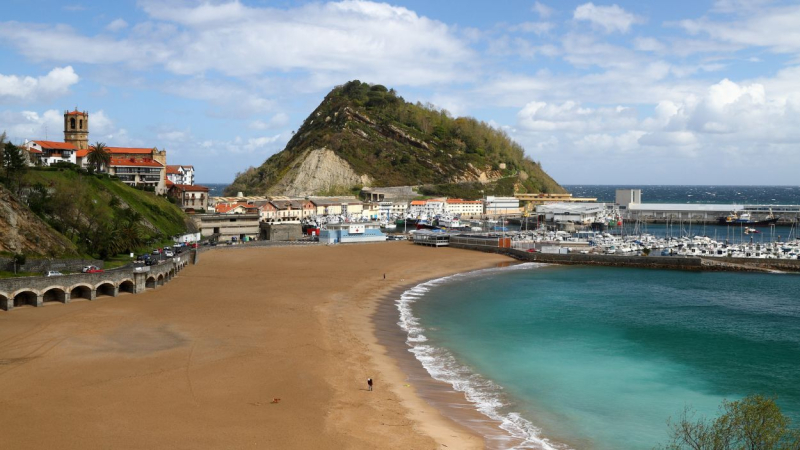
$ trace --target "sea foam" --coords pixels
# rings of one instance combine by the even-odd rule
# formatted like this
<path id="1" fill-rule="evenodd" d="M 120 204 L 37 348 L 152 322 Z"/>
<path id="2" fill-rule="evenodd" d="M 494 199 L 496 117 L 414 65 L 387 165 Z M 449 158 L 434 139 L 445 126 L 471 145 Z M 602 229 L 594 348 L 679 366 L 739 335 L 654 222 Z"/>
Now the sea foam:
<path id="1" fill-rule="evenodd" d="M 412 305 L 426 296 L 433 287 L 441 284 L 455 281 L 460 278 L 479 276 L 485 274 L 500 271 L 535 269 L 546 265 L 537 263 L 524 263 L 505 267 L 485 269 L 434 279 L 415 286 L 404 292 L 396 303 L 400 317 L 398 324 L 407 334 L 406 342 L 409 346 L 410 350 L 434 379 L 448 383 L 456 390 L 464 393 L 467 400 L 473 404 L 480 413 L 500 423 L 500 428 L 506 431 L 514 443 L 501 448 L 520 449 L 562 450 L 567 448 L 551 442 L 542 436 L 539 428 L 516 412 L 506 412 L 502 409 L 508 406 L 503 400 L 502 387 L 477 373 L 457 360 L 447 349 L 430 345 L 418 318 L 413 315 Z"/>

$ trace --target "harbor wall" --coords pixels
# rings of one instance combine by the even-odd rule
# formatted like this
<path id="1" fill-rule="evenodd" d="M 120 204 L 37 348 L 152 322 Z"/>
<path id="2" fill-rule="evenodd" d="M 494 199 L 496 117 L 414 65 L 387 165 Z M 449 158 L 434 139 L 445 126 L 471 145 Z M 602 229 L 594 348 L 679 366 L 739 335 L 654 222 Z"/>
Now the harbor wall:
<path id="1" fill-rule="evenodd" d="M 752 272 L 777 271 L 800 272 L 800 260 L 729 258 L 671 257 L 606 255 L 600 254 L 581 254 L 577 253 L 563 254 L 548 254 L 539 252 L 533 253 L 526 251 L 493 246 L 456 243 L 451 242 L 450 247 L 494 253 L 504 254 L 522 261 L 570 265 L 595 265 L 617 267 L 629 267 L 678 270 L 703 271 L 735 271 Z"/>

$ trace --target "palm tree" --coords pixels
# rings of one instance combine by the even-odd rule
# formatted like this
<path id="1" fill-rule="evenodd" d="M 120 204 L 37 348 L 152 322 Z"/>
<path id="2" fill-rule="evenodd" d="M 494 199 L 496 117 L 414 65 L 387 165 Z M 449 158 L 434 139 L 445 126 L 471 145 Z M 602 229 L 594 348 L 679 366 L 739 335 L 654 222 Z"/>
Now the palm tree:
<path id="1" fill-rule="evenodd" d="M 97 142 L 89 148 L 87 155 L 87 161 L 92 167 L 93 165 L 98 172 L 104 167 L 108 167 L 111 161 L 111 154 L 105 144 L 106 143 Z"/>

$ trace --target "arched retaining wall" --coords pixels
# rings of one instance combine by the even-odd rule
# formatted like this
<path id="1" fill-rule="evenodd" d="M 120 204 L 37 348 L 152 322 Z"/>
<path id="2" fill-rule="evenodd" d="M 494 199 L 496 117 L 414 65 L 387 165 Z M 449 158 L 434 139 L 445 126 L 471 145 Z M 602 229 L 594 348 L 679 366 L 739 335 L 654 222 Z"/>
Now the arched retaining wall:
<path id="1" fill-rule="evenodd" d="M 168 282 L 191 262 L 195 261 L 192 251 L 181 254 L 158 265 L 129 268 L 89 274 L 82 273 L 51 277 L 27 277 L 0 279 L 0 310 L 11 311 L 16 306 L 28 305 L 41 306 L 46 301 L 69 303 L 73 292 L 80 294 L 80 298 L 96 300 L 99 288 L 100 294 L 115 297 L 119 295 L 121 286 L 134 294 L 146 291 L 146 281 L 150 278 L 157 280 L 154 287 L 156 288 Z"/>

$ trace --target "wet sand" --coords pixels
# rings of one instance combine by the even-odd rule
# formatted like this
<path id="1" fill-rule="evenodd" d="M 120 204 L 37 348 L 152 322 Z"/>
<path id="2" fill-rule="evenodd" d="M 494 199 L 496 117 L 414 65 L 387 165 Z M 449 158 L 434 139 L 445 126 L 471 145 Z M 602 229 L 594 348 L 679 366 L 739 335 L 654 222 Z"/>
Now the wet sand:
<path id="1" fill-rule="evenodd" d="M 483 438 L 444 416 L 416 393 L 415 383 L 427 380 L 410 378 L 377 338 L 373 316 L 381 302 L 391 301 L 392 290 L 412 283 L 509 261 L 506 257 L 463 250 L 422 248 L 403 242 L 364 245 L 211 250 L 202 254 L 198 265 L 188 267 L 169 284 L 143 294 L 18 309 L 0 313 L 0 409 L 4 420 L 2 448 L 353 448 L 460 449 L 483 448 Z M 373 393 L 366 390 L 367 376 L 377 381 Z"/>

